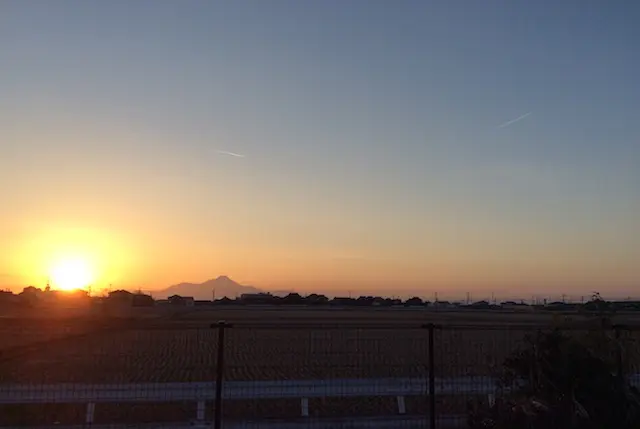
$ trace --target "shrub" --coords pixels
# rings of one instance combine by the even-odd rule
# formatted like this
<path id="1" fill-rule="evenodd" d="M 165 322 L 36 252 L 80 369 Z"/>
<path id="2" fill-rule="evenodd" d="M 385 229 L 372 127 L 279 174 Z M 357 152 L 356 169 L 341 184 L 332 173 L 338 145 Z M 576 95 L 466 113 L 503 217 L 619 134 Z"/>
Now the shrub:
<path id="1" fill-rule="evenodd" d="M 555 428 L 570 429 L 625 429 L 640 428 L 640 396 L 638 390 L 627 382 L 620 367 L 621 340 L 602 326 L 582 335 L 572 331 L 564 333 L 557 329 L 539 332 L 527 338 L 523 347 L 505 361 L 496 396 L 493 402 L 476 402 L 469 405 L 469 428 L 520 429 L 551 429 Z"/>

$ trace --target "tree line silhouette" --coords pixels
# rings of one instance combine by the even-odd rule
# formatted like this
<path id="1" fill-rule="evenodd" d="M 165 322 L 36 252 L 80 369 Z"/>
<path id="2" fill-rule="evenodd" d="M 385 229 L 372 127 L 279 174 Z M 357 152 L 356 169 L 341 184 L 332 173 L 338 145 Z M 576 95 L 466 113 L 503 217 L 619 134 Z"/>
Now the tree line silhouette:
<path id="1" fill-rule="evenodd" d="M 20 294 L 14 294 L 8 291 L 0 291 L 0 305 L 20 305 L 33 306 L 39 303 L 74 300 L 123 306 L 146 307 L 162 305 L 185 306 L 249 306 L 270 305 L 274 306 L 343 307 L 411 307 L 416 308 L 425 307 L 447 309 L 493 310 L 529 310 L 542 309 L 548 311 L 585 311 L 589 312 L 606 311 L 640 311 L 640 301 L 606 301 L 596 291 L 587 302 L 581 303 L 554 302 L 541 304 L 530 304 L 523 302 L 506 301 L 495 304 L 485 300 L 473 302 L 430 301 L 417 297 L 404 299 L 376 296 L 342 297 L 330 298 L 321 294 L 302 295 L 294 292 L 283 296 L 274 295 L 267 293 L 245 294 L 235 298 L 224 297 L 214 300 L 195 300 L 191 297 L 175 295 L 163 300 L 154 299 L 152 295 L 137 291 L 117 290 L 100 297 L 92 297 L 87 291 L 81 290 L 69 292 L 62 292 L 28 286 Z"/>

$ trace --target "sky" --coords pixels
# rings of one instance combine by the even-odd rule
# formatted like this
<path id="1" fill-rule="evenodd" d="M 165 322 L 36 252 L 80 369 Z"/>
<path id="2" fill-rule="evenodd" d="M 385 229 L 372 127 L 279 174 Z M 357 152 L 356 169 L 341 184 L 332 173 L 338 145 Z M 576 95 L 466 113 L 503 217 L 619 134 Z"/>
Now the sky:
<path id="1" fill-rule="evenodd" d="M 75 257 L 90 263 L 95 287 L 160 289 L 182 281 L 201 281 L 225 274 L 240 282 L 267 288 L 397 291 L 410 290 L 420 294 L 489 291 L 517 294 L 599 291 L 603 294 L 630 294 L 640 284 L 640 53 L 640 3 L 586 0 L 386 1 L 377 0 L 89 1 L 3 0 L 0 11 L 0 286 L 44 285 L 56 266 Z"/>

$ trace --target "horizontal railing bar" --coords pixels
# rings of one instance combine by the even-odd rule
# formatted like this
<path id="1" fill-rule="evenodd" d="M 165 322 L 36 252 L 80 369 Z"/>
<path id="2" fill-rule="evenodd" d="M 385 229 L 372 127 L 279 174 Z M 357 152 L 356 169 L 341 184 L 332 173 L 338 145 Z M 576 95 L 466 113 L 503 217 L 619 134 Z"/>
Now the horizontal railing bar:
<path id="1" fill-rule="evenodd" d="M 0 404 L 55 403 L 120 402 L 197 401 L 215 399 L 215 382 L 176 383 L 102 384 L 0 385 Z M 249 399 L 317 397 L 392 396 L 413 396 L 426 394 L 428 390 L 428 380 L 424 378 L 383 378 L 375 379 L 289 380 L 253 381 L 227 381 L 223 387 L 223 399 Z M 436 394 L 442 395 L 473 394 L 486 394 L 495 392 L 497 385 L 495 379 L 488 377 L 461 377 L 436 379 L 435 386 Z M 635 385 L 640 384 L 640 373 L 629 377 L 630 382 Z"/>
<path id="2" fill-rule="evenodd" d="M 278 419 L 260 420 L 225 421 L 224 428 L 229 429 L 354 429 L 366 429 L 375 428 L 386 429 L 398 427 L 416 429 L 428 427 L 428 422 L 424 415 L 408 415 L 406 416 L 377 416 L 359 417 L 355 416 L 335 418 L 311 418 L 282 420 Z M 91 429 L 130 429 L 134 427 L 138 429 L 188 429 L 211 428 L 210 422 L 197 423 L 191 422 L 180 423 L 169 423 L 116 424 L 92 424 Z M 459 427 L 466 422 L 466 415 L 442 415 L 437 418 L 438 428 L 444 429 L 448 428 Z M 33 426 L 33 429 L 85 429 L 85 425 L 55 425 Z M 3 429 L 23 429 L 23 427 L 11 426 L 0 426 Z"/>

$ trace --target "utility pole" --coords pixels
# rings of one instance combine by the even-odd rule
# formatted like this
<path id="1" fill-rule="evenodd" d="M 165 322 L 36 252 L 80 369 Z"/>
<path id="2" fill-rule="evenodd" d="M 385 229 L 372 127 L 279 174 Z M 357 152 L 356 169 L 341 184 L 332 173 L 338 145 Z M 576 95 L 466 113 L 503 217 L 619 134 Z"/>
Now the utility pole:
<path id="1" fill-rule="evenodd" d="M 469 292 L 467 292 L 466 295 L 466 301 L 467 305 L 469 305 L 471 301 L 471 297 Z"/>

